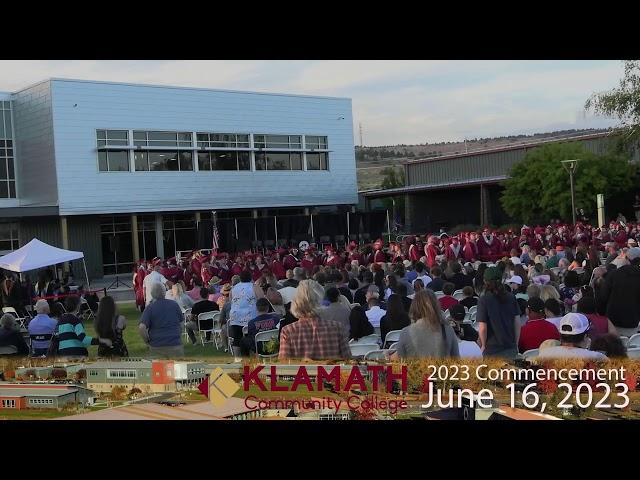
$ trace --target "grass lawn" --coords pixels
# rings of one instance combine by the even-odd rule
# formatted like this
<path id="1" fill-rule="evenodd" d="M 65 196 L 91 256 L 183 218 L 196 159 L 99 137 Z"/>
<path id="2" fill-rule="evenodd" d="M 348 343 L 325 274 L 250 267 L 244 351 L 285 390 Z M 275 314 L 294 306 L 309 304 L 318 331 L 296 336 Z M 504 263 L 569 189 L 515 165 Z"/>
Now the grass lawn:
<path id="1" fill-rule="evenodd" d="M 125 316 L 127 321 L 127 327 L 124 331 L 124 339 L 128 349 L 130 357 L 144 357 L 148 355 L 148 348 L 139 334 L 138 325 L 141 315 L 135 306 L 135 302 L 130 302 L 117 304 L 119 313 Z M 185 346 L 185 359 L 196 360 L 203 360 L 219 362 L 231 362 L 233 358 L 222 350 L 217 350 L 212 342 L 203 346 L 201 344 L 191 345 L 187 338 Z M 92 319 L 84 324 L 87 334 L 91 336 L 95 335 Z M 90 359 L 95 360 L 97 352 L 97 347 L 93 346 L 89 348 Z"/>
<path id="2" fill-rule="evenodd" d="M 0 412 L 0 420 L 42 420 L 68 416 L 74 413 L 70 413 L 69 410 L 58 411 L 57 409 L 25 409 L 21 410 L 15 409 L 2 409 Z"/>

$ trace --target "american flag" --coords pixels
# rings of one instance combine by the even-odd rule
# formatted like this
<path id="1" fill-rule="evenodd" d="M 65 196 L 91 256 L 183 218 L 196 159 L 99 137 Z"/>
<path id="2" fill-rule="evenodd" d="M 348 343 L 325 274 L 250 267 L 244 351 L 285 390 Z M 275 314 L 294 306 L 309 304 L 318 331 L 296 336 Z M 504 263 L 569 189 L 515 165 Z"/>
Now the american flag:
<path id="1" fill-rule="evenodd" d="M 218 229 L 216 224 L 214 222 L 213 230 L 212 250 L 216 251 L 219 249 L 219 234 Z"/>

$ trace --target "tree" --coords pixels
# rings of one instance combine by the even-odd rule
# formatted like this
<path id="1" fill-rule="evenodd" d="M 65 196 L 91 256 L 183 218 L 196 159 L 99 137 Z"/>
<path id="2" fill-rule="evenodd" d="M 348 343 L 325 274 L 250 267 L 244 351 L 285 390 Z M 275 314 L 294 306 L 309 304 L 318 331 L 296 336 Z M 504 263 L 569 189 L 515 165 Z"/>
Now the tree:
<path id="1" fill-rule="evenodd" d="M 531 150 L 521 162 L 514 165 L 510 171 L 501 200 L 504 209 L 511 216 L 526 223 L 548 221 L 549 218 L 558 217 L 567 220 L 572 218 L 569 176 L 560 162 L 569 159 L 580 159 L 574 179 L 576 208 L 583 208 L 587 214 L 595 211 L 596 194 L 602 193 L 607 196 L 628 191 L 633 185 L 633 177 L 635 173 L 635 165 L 629 163 L 629 155 L 611 152 L 603 155 L 597 155 L 586 150 L 581 144 L 573 142 L 547 145 Z"/>
<path id="2" fill-rule="evenodd" d="M 640 61 L 636 60 L 624 61 L 624 76 L 620 81 L 619 87 L 605 92 L 595 93 L 585 102 L 585 110 L 593 110 L 595 113 L 607 116 L 616 116 L 621 121 L 621 125 L 625 131 L 624 140 L 630 142 L 640 138 Z"/>
<path id="3" fill-rule="evenodd" d="M 110 396 L 111 400 L 115 401 L 122 400 L 126 399 L 127 393 L 125 386 L 117 385 L 111 389 Z"/>

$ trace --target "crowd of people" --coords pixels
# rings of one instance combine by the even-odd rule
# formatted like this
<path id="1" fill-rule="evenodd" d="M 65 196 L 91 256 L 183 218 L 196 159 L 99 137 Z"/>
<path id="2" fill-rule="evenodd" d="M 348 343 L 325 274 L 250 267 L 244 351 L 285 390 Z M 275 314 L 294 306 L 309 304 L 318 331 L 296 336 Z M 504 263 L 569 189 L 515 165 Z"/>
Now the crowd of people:
<path id="1" fill-rule="evenodd" d="M 540 349 L 540 355 L 602 358 L 623 354 L 620 337 L 636 334 L 640 320 L 640 255 L 638 226 L 625 221 L 614 221 L 607 227 L 595 228 L 587 224 L 566 225 L 555 222 L 545 227 L 523 226 L 519 232 L 484 229 L 480 232 L 405 237 L 403 241 L 384 245 L 381 240 L 362 246 L 352 243 L 342 249 L 330 246 L 323 250 L 294 248 L 263 252 L 246 252 L 230 255 L 218 251 L 206 256 L 197 251 L 185 258 L 139 262 L 133 278 L 137 304 L 143 312 L 140 329 L 144 339 L 161 355 L 182 353 L 181 324 L 186 308 L 192 308 L 192 319 L 187 328 L 191 342 L 196 342 L 197 313 L 220 311 L 224 337 L 230 336 L 234 357 L 253 352 L 255 333 L 278 326 L 280 331 L 279 358 L 350 358 L 349 343 L 356 343 L 379 329 L 381 346 L 388 331 L 401 330 L 394 356 L 496 356 L 511 358 L 528 350 Z M 469 310 L 476 309 L 475 328 L 466 319 Z"/>

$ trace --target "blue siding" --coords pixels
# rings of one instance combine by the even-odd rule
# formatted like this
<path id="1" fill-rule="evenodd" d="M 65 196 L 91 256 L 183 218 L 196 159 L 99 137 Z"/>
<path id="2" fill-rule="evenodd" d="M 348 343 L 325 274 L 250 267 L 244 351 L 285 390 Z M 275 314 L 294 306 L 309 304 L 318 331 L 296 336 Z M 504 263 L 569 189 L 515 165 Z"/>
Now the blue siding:
<path id="1" fill-rule="evenodd" d="M 46 81 L 38 84 L 16 93 L 13 97 L 14 126 L 16 149 L 16 162 L 19 202 L 21 206 L 56 206 L 58 199 L 57 195 L 56 168 L 54 153 L 54 140 L 52 119 L 50 82 Z"/>
<path id="2" fill-rule="evenodd" d="M 60 215 L 132 212 L 176 211 L 209 208 L 253 208 L 347 204 L 357 204 L 357 190 L 353 138 L 351 99 L 346 99 L 251 93 L 61 80 L 52 80 L 53 113 Z M 330 171 L 262 172 L 98 172 L 95 129 L 127 129 L 229 132 L 246 133 L 327 135 L 329 145 Z"/>

